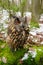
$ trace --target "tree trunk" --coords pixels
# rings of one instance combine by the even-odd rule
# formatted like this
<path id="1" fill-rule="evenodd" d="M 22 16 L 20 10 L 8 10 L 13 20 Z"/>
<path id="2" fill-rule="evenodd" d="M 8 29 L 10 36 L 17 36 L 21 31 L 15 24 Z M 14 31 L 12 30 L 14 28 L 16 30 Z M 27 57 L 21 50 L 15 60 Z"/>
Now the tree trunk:
<path id="1" fill-rule="evenodd" d="M 41 4 L 40 5 L 40 0 L 32 0 L 32 13 L 33 15 L 31 16 L 34 16 L 36 21 L 39 21 L 40 14 L 42 13 Z"/>

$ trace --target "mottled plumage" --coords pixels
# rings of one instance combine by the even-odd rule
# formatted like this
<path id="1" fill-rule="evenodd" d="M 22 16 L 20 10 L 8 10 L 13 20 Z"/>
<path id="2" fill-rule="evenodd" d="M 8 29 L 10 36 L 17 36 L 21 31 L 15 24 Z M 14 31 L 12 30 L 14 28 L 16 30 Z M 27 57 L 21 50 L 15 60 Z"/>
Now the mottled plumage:
<path id="1" fill-rule="evenodd" d="M 23 45 L 27 43 L 27 39 L 29 34 L 29 27 L 25 25 L 27 25 L 27 23 L 26 22 L 22 20 L 22 17 L 21 20 L 17 17 L 12 16 L 14 17 L 13 18 L 14 20 L 9 23 L 8 30 L 8 37 L 9 37 L 11 41 L 8 40 L 9 43 L 8 43 L 11 48 L 11 49 L 15 50 L 13 49 L 23 48 Z"/>

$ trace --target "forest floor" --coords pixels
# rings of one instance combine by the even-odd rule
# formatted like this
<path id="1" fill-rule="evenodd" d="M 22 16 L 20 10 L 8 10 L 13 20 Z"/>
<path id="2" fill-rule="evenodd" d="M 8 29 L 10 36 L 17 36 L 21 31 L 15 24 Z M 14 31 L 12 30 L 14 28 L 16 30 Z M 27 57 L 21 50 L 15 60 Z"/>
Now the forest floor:
<path id="1" fill-rule="evenodd" d="M 42 45 L 41 46 L 36 46 L 35 44 L 34 46 L 31 47 L 28 47 L 28 50 L 27 49 L 20 49 L 20 50 L 13 52 L 10 50 L 9 46 L 7 44 L 7 43 L 0 40 L 0 65 L 32 65 L 33 64 L 33 65 L 43 65 L 43 46 Z M 37 28 L 38 27 L 38 24 L 34 22 L 31 23 L 31 27 L 32 28 L 29 33 L 32 34 L 31 38 L 33 38 L 32 40 L 36 42 L 37 43 L 37 39 L 39 40 L 40 37 L 43 37 L 42 35 L 43 35 L 43 24 L 41 24 L 39 25 L 41 27 Z M 5 14 L 3 14 L 3 17 L 1 23 L 3 23 L 4 26 L 5 26 L 4 28 L 6 28 L 7 27 L 7 25 L 5 25 L 5 23 L 2 22 L 5 21 L 6 18 L 6 16 L 8 17 L 5 11 L 4 11 Z M 37 33 L 40 33 L 38 36 L 38 38 L 36 36 Z M 21 59 L 25 63 L 20 62 Z M 41 44 L 43 44 L 43 41 L 41 41 Z M 33 38 L 33 35 L 35 38 Z M 43 40 L 43 38 L 41 38 Z M 34 26 L 36 26 L 34 27 Z M 5 15 L 6 15 L 6 16 Z M 40 32 L 41 32 L 41 33 Z"/>
<path id="2" fill-rule="evenodd" d="M 26 49 L 22 49 L 14 52 L 11 51 L 8 45 L 4 42 L 0 40 L 0 65 L 25 65 L 27 63 L 27 65 L 32 65 L 32 62 L 34 65 L 34 62 L 38 65 L 39 65 L 40 62 L 40 65 L 43 65 L 43 46 L 37 46 L 29 47 L 29 48 L 28 52 Z M 24 64 L 19 64 L 20 60 L 21 59 L 25 62 Z M 33 61 L 35 62 L 31 61 L 31 59 L 35 59 L 35 61 Z M 27 62 L 24 61 L 25 60 L 27 59 L 25 58 L 29 59 L 27 61 Z M 31 56 L 27 54 L 29 54 L 30 52 Z M 31 64 L 28 63 L 30 61 Z M 27 57 L 31 57 L 29 58 L 27 58 Z M 22 59 L 24 58 L 24 60 Z M 25 57 L 25 55 L 26 55 L 26 56 Z M 40 59 L 41 59 L 41 60 L 40 61 Z"/>

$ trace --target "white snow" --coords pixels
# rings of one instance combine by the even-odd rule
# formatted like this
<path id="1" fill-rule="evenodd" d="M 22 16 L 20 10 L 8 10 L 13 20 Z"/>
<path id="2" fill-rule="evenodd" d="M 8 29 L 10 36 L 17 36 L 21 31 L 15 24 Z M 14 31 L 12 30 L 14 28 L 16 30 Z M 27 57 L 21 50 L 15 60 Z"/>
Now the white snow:
<path id="1" fill-rule="evenodd" d="M 40 28 L 37 29 L 37 32 L 43 32 L 43 24 L 39 24 Z"/>
<path id="2" fill-rule="evenodd" d="M 36 32 L 34 32 L 30 31 L 29 33 L 33 35 L 36 35 Z"/>
<path id="3" fill-rule="evenodd" d="M 9 16 L 9 15 L 7 11 L 3 9 L 3 15 L 2 19 L 3 21 L 2 22 L 10 17 Z"/>
<path id="4" fill-rule="evenodd" d="M 2 26 L 3 30 L 3 31 L 1 31 L 2 29 L 0 29 L 1 32 L 1 33 L 5 33 L 4 36 L 5 38 L 7 35 L 7 31 L 6 33 L 8 25 L 7 23 L 6 25 L 6 21 L 8 21 L 9 15 L 9 13 L 7 11 L 3 9 L 2 16 L 0 19 L 0 24 L 4 24 Z M 1 26 L 0 25 L 0 27 L 1 27 Z"/>
<path id="5" fill-rule="evenodd" d="M 35 51 L 29 51 L 27 52 L 31 53 L 32 57 L 35 58 L 37 53 L 35 48 Z"/>
<path id="6" fill-rule="evenodd" d="M 41 32 L 42 34 L 43 32 L 43 24 L 39 24 L 39 28 L 33 28 L 32 31 L 31 29 L 29 33 L 33 35 L 37 35 L 36 34 Z"/>
<path id="7" fill-rule="evenodd" d="M 28 59 L 28 53 L 25 53 L 24 57 L 21 59 L 22 61 Z"/>
<path id="8" fill-rule="evenodd" d="M 23 58 L 21 59 L 22 61 L 28 59 L 29 55 L 29 52 L 32 56 L 32 58 L 35 58 L 37 53 L 36 50 L 36 49 L 33 51 L 29 51 L 26 53 L 25 53 Z"/>
<path id="9" fill-rule="evenodd" d="M 8 25 L 4 23 L 3 26 L 5 28 L 9 27 L 8 26 Z"/>
<path id="10" fill-rule="evenodd" d="M 2 18 L 0 19 L 0 23 L 3 23 L 5 27 L 5 20 L 9 18 L 9 15 L 7 11 L 3 9 Z"/>

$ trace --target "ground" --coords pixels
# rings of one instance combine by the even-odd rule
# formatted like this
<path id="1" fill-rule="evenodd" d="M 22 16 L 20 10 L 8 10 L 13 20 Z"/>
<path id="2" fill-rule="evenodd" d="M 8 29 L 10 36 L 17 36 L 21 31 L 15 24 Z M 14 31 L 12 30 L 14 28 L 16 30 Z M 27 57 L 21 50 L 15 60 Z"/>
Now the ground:
<path id="1" fill-rule="evenodd" d="M 26 47 L 26 49 L 20 49 L 20 50 L 13 52 L 10 50 L 10 47 L 7 44 L 6 42 L 0 40 L 0 65 L 43 65 L 43 46 L 36 46 L 35 44 L 34 46 L 31 47 L 29 47 L 28 48 Z M 33 22 L 30 22 L 30 26 L 32 29 L 33 27 L 39 27 L 39 25 L 38 22 L 33 21 Z M 7 25 L 5 25 L 5 23 L 3 23 L 5 21 L 5 19 L 7 19 L 6 16 L 9 17 L 7 16 L 7 13 L 3 15 L 2 21 L 1 21 L 5 27 L 4 28 L 6 28 L 7 27 Z M 43 25 L 41 26 L 42 27 L 37 29 L 38 30 L 38 32 L 41 31 L 43 29 Z M 35 30 L 33 31 L 31 31 L 35 33 L 36 30 L 36 28 L 35 28 Z M 25 59 L 23 60 L 24 57 Z M 38 29 L 41 29 L 41 30 Z M 5 11 L 4 12 L 5 13 Z M 28 58 L 26 59 L 26 58 Z M 6 15 L 6 16 L 5 15 Z M 35 39 L 36 40 L 36 39 Z M 22 61 L 23 60 L 23 61 Z"/>
<path id="2" fill-rule="evenodd" d="M 26 65 L 27 64 L 27 65 L 32 65 L 33 64 L 34 65 L 34 63 L 38 65 L 40 64 L 40 65 L 43 65 L 43 46 L 40 47 L 34 46 L 31 48 L 30 46 L 29 50 L 27 51 L 26 49 L 22 49 L 14 52 L 12 52 L 7 44 L 4 42 L 0 40 L 0 65 Z M 31 54 L 31 52 L 32 52 L 33 55 L 30 55 L 28 56 L 29 58 L 27 60 L 23 60 L 23 64 L 21 64 L 19 63 L 20 59 L 22 59 L 25 53 L 28 53 L 28 51 L 30 52 L 30 54 Z M 36 55 L 35 55 L 35 51 L 36 51 Z M 32 51 L 30 52 L 30 51 Z M 34 56 L 35 56 L 35 57 Z M 40 60 L 41 59 L 41 60 Z M 28 63 L 29 62 L 29 63 Z"/>
<path id="3" fill-rule="evenodd" d="M 13 53 L 14 52 L 11 52 L 10 48 L 8 46 L 5 42 L 1 41 L 0 42 L 0 65 L 11 65 L 16 64 L 19 60 L 17 59 L 20 59 L 24 54 L 26 50 L 22 50 L 22 49 Z M 21 55 L 21 53 L 22 53 L 22 54 Z"/>

